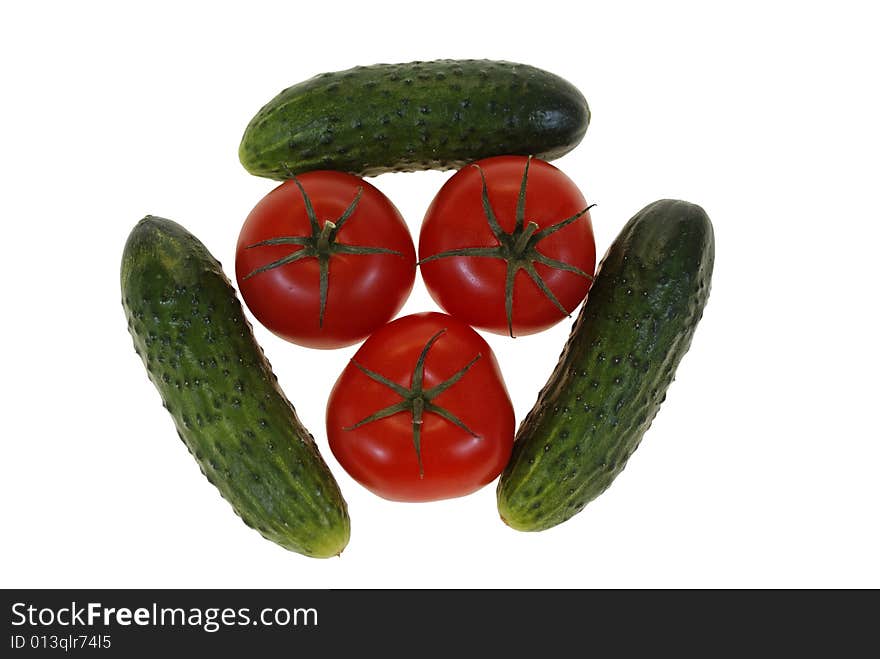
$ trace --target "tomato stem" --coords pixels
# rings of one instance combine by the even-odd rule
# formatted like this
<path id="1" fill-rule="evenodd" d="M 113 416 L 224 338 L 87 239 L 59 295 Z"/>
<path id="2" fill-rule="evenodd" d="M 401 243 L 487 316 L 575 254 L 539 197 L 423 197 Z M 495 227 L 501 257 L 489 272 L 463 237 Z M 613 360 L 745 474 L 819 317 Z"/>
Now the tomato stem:
<path id="1" fill-rule="evenodd" d="M 329 257 L 330 248 L 333 238 L 333 233 L 337 227 L 335 223 L 330 220 L 326 220 L 318 236 L 316 245 L 319 253 L 322 254 L 326 253 Z"/>
<path id="2" fill-rule="evenodd" d="M 530 241 L 534 233 L 538 230 L 539 226 L 536 222 L 530 221 L 521 233 L 516 237 L 514 247 L 514 255 L 520 255 L 525 254 L 527 250 L 529 241 Z"/>

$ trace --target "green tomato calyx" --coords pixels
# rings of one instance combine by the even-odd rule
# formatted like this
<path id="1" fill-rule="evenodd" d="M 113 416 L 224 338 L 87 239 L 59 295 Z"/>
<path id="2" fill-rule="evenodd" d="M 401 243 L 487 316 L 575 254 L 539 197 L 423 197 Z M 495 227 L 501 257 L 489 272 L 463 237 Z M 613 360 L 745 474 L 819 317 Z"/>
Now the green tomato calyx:
<path id="1" fill-rule="evenodd" d="M 432 402 L 439 395 L 457 383 L 481 357 L 480 352 L 449 378 L 437 385 L 426 389 L 423 384 L 425 361 L 430 348 L 447 331 L 443 329 L 433 335 L 424 346 L 417 360 L 411 379 L 410 387 L 403 386 L 352 360 L 353 364 L 371 379 L 391 389 L 401 397 L 401 401 L 377 411 L 343 430 L 350 431 L 372 422 L 389 417 L 402 412 L 410 412 L 412 417 L 412 438 L 418 461 L 420 479 L 425 477 L 421 449 L 421 434 L 424 414 L 428 412 L 438 415 L 475 437 L 479 436 L 450 411 Z"/>

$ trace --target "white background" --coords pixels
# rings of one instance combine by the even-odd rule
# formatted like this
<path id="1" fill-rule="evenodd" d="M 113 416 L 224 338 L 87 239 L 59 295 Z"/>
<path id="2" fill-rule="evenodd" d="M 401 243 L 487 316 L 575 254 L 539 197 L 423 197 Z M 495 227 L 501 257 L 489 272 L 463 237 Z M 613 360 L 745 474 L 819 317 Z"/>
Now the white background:
<path id="1" fill-rule="evenodd" d="M 3 257 L 2 457 L 0 467 L 3 534 L 0 585 L 7 587 L 537 587 L 880 586 L 877 312 L 878 162 L 877 22 L 866 14 L 870 3 L 653 3 L 377 2 L 351 3 L 181 3 L 4 3 L 0 16 Z M 555 163 L 578 183 L 590 201 L 600 254 L 633 213 L 655 198 L 678 197 L 702 204 L 714 221 L 718 249 L 713 290 L 705 316 L 655 424 L 614 486 L 569 522 L 545 533 L 523 534 L 507 529 L 496 516 L 494 484 L 467 498 L 430 504 L 395 504 L 376 498 L 346 476 L 327 449 L 322 417 L 329 388 L 355 348 L 330 352 L 301 349 L 254 328 L 288 395 L 317 439 L 349 502 L 353 537 L 342 557 L 317 561 L 284 551 L 243 526 L 188 456 L 131 346 L 119 300 L 118 264 L 126 235 L 148 212 L 176 219 L 198 235 L 231 272 L 235 242 L 244 216 L 275 183 L 248 175 L 237 162 L 237 143 L 250 116 L 281 89 L 316 73 L 383 61 L 468 57 L 516 60 L 557 72 L 584 90 L 594 116 L 583 145 Z M 570 329 L 568 320 L 543 334 L 513 341 L 490 334 L 520 420 L 531 407 Z M 389 174 L 371 180 L 399 206 L 415 235 L 430 199 L 450 173 Z M 435 308 L 419 280 L 403 313 Z"/>

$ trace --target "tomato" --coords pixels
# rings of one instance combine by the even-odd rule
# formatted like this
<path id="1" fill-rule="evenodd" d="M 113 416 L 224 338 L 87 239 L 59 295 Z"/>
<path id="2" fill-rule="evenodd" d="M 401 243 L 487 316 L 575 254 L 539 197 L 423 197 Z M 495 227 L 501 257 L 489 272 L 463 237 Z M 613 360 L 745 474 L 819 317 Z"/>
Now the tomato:
<path id="1" fill-rule="evenodd" d="M 329 397 L 326 418 L 330 447 L 337 460 L 354 479 L 379 496 L 397 501 L 427 501 L 467 495 L 487 484 L 499 475 L 511 455 L 514 433 L 514 411 L 493 352 L 483 338 L 467 325 L 445 314 L 433 312 L 405 316 L 381 328 L 366 340 L 340 375 Z"/>
<path id="2" fill-rule="evenodd" d="M 373 186 L 358 177 L 334 171 L 315 171 L 302 174 L 281 184 L 264 197 L 247 217 L 238 239 L 235 268 L 238 285 L 246 304 L 257 320 L 278 336 L 297 344 L 317 348 L 338 348 L 358 342 L 396 315 L 412 290 L 415 274 L 415 252 L 412 239 L 403 218 L 389 199 Z"/>
<path id="3" fill-rule="evenodd" d="M 562 171 L 543 161 L 523 156 L 501 156 L 485 159 L 464 168 L 448 180 L 431 203 L 420 230 L 419 254 L 422 276 L 432 297 L 445 311 L 476 327 L 510 336 L 529 334 L 545 330 L 570 314 L 585 297 L 591 285 L 596 260 L 594 236 L 587 203 L 575 184 Z"/>

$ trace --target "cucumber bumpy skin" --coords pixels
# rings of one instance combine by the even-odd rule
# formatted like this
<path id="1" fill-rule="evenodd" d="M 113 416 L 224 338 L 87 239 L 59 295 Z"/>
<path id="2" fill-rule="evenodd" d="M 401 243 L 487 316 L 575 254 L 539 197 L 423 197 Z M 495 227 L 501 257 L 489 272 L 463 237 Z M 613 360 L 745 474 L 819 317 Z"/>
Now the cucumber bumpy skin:
<path id="1" fill-rule="evenodd" d="M 255 339 L 235 292 L 218 263 L 201 242 L 177 223 L 149 215 L 134 227 L 125 245 L 121 270 L 122 301 L 134 345 L 175 424 L 181 438 L 205 475 L 247 525 L 282 547 L 314 558 L 338 555 L 348 543 L 350 528 L 347 506 L 310 433 L 303 426 L 279 386 L 269 364 Z"/>
<path id="2" fill-rule="evenodd" d="M 714 259 L 714 235 L 711 222 L 701 207 L 683 201 L 661 200 L 648 205 L 630 220 L 607 252 L 554 372 L 517 432 L 512 456 L 496 487 L 500 517 L 513 529 L 536 532 L 558 525 L 582 510 L 588 502 L 600 495 L 623 469 L 659 410 L 680 360 L 687 351 L 709 295 Z"/>
<path id="3" fill-rule="evenodd" d="M 242 165 L 252 174 L 281 180 L 308 170 L 327 169 L 343 171 L 361 176 L 374 176 L 385 172 L 459 168 L 469 162 L 494 155 L 511 154 L 532 155 L 548 161 L 571 151 L 583 138 L 590 120 L 589 106 L 580 91 L 561 77 L 531 66 L 500 61 L 478 60 L 440 60 L 399 64 L 380 64 L 318 75 L 282 91 L 254 116 L 245 130 L 238 152 Z"/>

